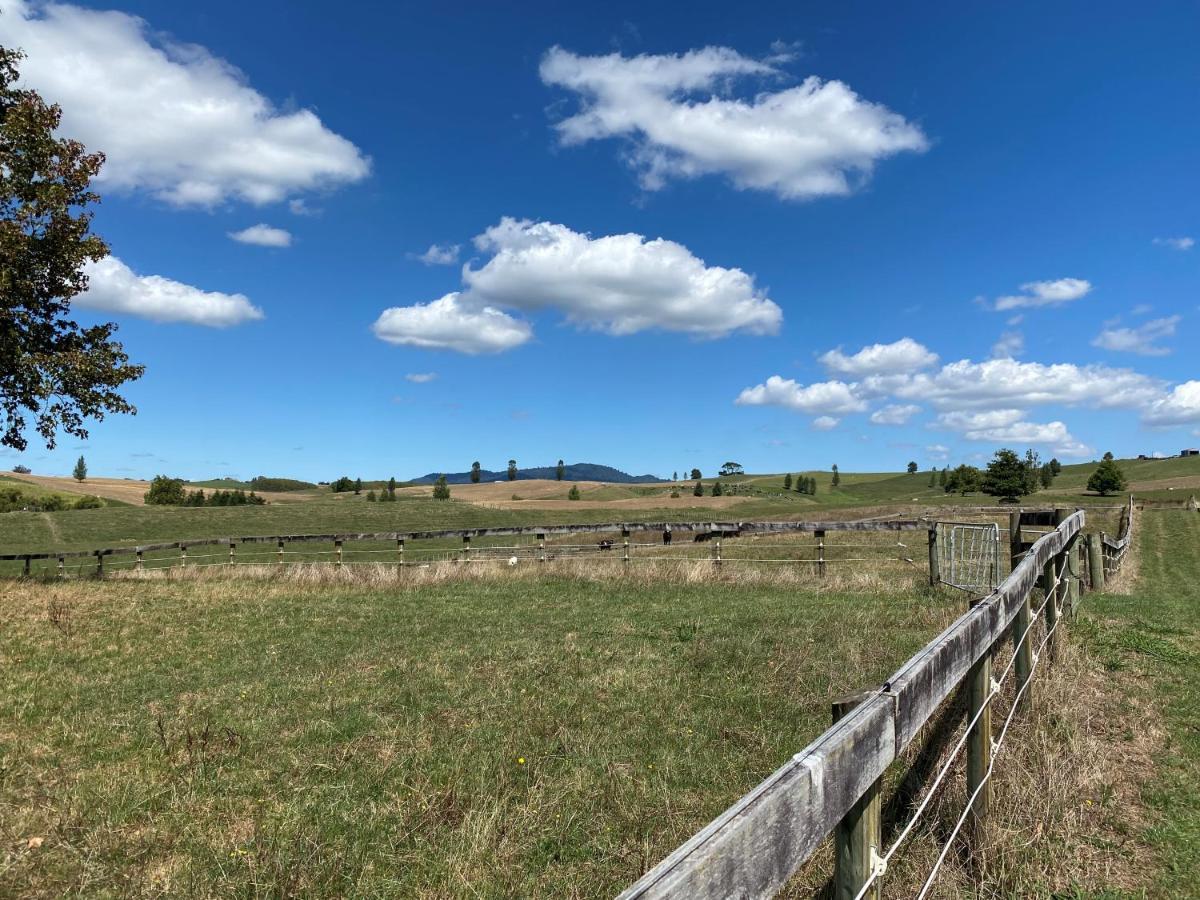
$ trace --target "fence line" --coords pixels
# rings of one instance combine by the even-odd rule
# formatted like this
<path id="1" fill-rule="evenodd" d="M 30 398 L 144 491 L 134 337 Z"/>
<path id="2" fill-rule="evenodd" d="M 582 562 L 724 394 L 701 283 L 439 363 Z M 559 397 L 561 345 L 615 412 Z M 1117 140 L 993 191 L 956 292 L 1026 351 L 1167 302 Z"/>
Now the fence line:
<path id="1" fill-rule="evenodd" d="M 970 688 L 971 716 L 961 744 L 968 744 L 968 810 L 982 816 L 994 761 L 990 717 L 983 714 L 998 688 L 991 678 L 991 656 L 998 641 L 1011 634 L 1015 650 L 1008 669 L 1016 672 L 1020 698 L 1032 677 L 1040 652 L 1035 656 L 1030 635 L 1035 623 L 1045 616 L 1046 634 L 1038 649 L 1043 651 L 1056 633 L 1063 610 L 1073 611 L 1078 590 L 1078 569 L 1073 557 L 1086 520 L 1085 510 L 1052 513 L 1053 530 L 1041 536 L 1026 549 L 1019 541 L 1020 513 L 1016 523 L 1017 540 L 1012 546 L 1015 565 L 1006 579 L 909 660 L 879 688 L 864 692 L 835 724 L 622 893 L 620 899 L 672 897 L 760 897 L 774 894 L 836 828 L 838 835 L 836 887 L 839 896 L 878 896 L 879 882 L 887 863 L 881 852 L 879 801 L 881 777 L 918 735 L 947 697 L 962 684 Z M 1029 598 L 1039 580 L 1047 597 L 1035 613 Z M 1119 542 L 1127 549 L 1132 531 L 1132 516 L 1127 512 Z M 922 891 L 928 890 L 945 856 L 944 852 Z M 835 716 L 848 704 L 835 704 Z M 937 558 L 931 535 L 931 560 Z M 1007 734 L 1011 711 L 1000 738 Z"/>

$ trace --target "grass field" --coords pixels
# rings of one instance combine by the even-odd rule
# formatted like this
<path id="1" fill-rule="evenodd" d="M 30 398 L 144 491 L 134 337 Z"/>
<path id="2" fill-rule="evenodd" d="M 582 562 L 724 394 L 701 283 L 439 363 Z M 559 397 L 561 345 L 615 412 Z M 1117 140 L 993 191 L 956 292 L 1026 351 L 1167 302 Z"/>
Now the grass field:
<path id="1" fill-rule="evenodd" d="M 762 585 L 521 578 L 432 584 L 418 590 L 291 581 L 128 580 L 6 587 L 0 632 L 0 895 L 55 897 L 70 893 L 113 895 L 603 896 L 616 892 L 827 726 L 829 697 L 879 680 L 959 612 L 959 599 L 904 591 L 864 594 L 798 592 Z M 870 642 L 861 635 L 879 620 L 891 623 Z"/>
<path id="2" fill-rule="evenodd" d="M 1088 646 L 1107 671 L 1127 676 L 1122 681 L 1130 704 L 1152 707 L 1161 718 L 1166 735 L 1156 769 L 1141 787 L 1142 799 L 1151 812 L 1146 836 L 1159 857 L 1152 896 L 1193 897 L 1200 882 L 1200 516 L 1194 512 L 1150 510 L 1140 514 L 1136 577 L 1120 580 L 1116 591 L 1088 599 L 1084 621 Z"/>

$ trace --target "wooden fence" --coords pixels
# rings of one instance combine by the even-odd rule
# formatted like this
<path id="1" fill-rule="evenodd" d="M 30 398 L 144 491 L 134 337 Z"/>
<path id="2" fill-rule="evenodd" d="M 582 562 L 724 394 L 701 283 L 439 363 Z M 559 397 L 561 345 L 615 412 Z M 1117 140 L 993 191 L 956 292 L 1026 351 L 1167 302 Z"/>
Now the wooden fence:
<path id="1" fill-rule="evenodd" d="M 631 561 L 630 537 L 637 532 L 685 534 L 714 542 L 714 560 L 721 563 L 720 540 L 724 537 L 779 534 L 812 534 L 817 541 L 815 558 L 796 562 L 812 562 L 823 575 L 826 564 L 838 561 L 824 558 L 826 532 L 861 532 L 894 533 L 926 530 L 930 523 L 913 519 L 890 519 L 858 521 L 766 522 L 637 522 L 488 527 L 484 528 L 391 532 L 217 537 L 75 551 L 46 551 L 0 555 L 0 562 L 18 562 L 25 576 L 31 575 L 34 561 L 55 561 L 59 575 L 65 574 L 68 560 L 95 560 L 95 573 L 103 576 L 105 567 L 120 559 L 138 569 L 147 561 L 147 555 L 177 550 L 176 564 L 189 565 L 188 550 L 219 547 L 228 549 L 227 565 L 239 562 L 238 548 L 246 546 L 274 546 L 275 552 L 265 551 L 270 563 L 285 565 L 285 547 L 325 543 L 333 548 L 325 553 L 337 565 L 353 543 L 395 543 L 391 563 L 399 566 L 414 565 L 410 545 L 413 541 L 460 540 L 460 551 L 444 554 L 471 561 L 471 540 L 499 537 L 533 536 L 538 542 L 537 548 L 528 548 L 543 562 L 554 548 L 546 545 L 547 536 L 585 534 L 618 534 L 622 537 L 613 547 L 625 561 Z"/>
<path id="2" fill-rule="evenodd" d="M 1044 615 L 1045 637 L 1039 649 L 1052 646 L 1062 611 L 1072 611 L 1078 591 L 1076 548 L 1085 523 L 1085 512 L 1061 510 L 1052 516 L 1053 528 L 1025 549 L 1016 534 L 1013 570 L 997 589 L 981 599 L 879 687 L 834 704 L 834 725 L 622 893 L 620 899 L 673 897 L 742 898 L 773 896 L 829 835 L 835 834 L 835 897 L 844 898 L 878 897 L 885 865 L 916 822 L 959 750 L 966 748 L 967 798 L 960 827 L 970 818 L 975 827 L 986 817 L 993 750 L 990 704 L 999 691 L 990 669 L 997 643 L 1010 636 L 1015 651 L 999 682 L 1014 672 L 1018 691 L 1000 737 L 1001 743 L 1038 661 L 1032 634 L 1035 621 Z M 969 717 L 962 738 L 910 822 L 885 854 L 881 839 L 880 784 L 885 771 L 916 738 L 940 706 L 959 687 L 965 690 Z M 1030 595 L 1040 582 L 1046 600 L 1035 613 Z M 1121 542 L 1128 547 L 1133 518 L 1127 517 Z M 937 866 L 950 848 L 957 826 Z"/>

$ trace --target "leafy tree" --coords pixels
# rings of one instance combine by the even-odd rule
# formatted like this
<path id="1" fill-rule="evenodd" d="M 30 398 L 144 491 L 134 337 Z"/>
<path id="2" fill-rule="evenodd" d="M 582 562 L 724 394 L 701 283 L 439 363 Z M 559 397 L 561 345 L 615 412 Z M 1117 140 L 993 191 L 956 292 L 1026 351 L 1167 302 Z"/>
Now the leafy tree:
<path id="1" fill-rule="evenodd" d="M 693 490 L 693 496 L 698 497 L 702 497 L 704 493 L 703 488 L 702 482 L 698 480 L 695 483 Z"/>
<path id="2" fill-rule="evenodd" d="M 946 485 L 948 476 L 948 467 L 943 467 L 940 471 L 938 477 L 938 485 L 944 489 Z"/>
<path id="3" fill-rule="evenodd" d="M 998 497 L 1002 500 L 1014 501 L 1031 492 L 1025 462 L 1020 459 L 1015 452 L 1009 449 L 999 449 L 989 463 L 983 479 L 982 489 L 986 494 Z"/>
<path id="4" fill-rule="evenodd" d="M 673 471 L 672 476 L 672 481 L 678 481 L 678 473 L 677 471 Z"/>
<path id="5" fill-rule="evenodd" d="M 907 474 L 916 474 L 918 471 L 918 464 L 914 461 L 910 461 L 907 466 Z"/>
<path id="6" fill-rule="evenodd" d="M 394 477 L 390 477 L 387 486 L 387 492 L 388 498 L 394 500 L 396 489 L 396 481 Z"/>
<path id="7" fill-rule="evenodd" d="M 1111 451 L 1106 451 L 1102 458 L 1102 461 L 1114 461 L 1114 456 Z"/>
<path id="8" fill-rule="evenodd" d="M 26 466 L 18 464 L 14 466 L 12 471 L 16 474 L 31 474 L 31 469 Z"/>
<path id="9" fill-rule="evenodd" d="M 373 489 L 367 491 L 366 498 L 365 498 L 367 502 L 376 502 L 377 500 L 375 492 Z"/>
<path id="10" fill-rule="evenodd" d="M 1062 467 L 1057 458 L 1052 458 L 1047 465 L 1053 477 L 1056 477 L 1060 474 Z"/>
<path id="11" fill-rule="evenodd" d="M 740 463 L 734 462 L 725 462 L 720 469 L 719 476 L 726 477 L 744 474 L 744 470 Z"/>
<path id="12" fill-rule="evenodd" d="M 1111 454 L 1106 454 L 1106 456 L 1092 473 L 1087 483 L 1087 489 L 1103 496 L 1122 491 L 1127 490 L 1127 480 L 1119 465 L 1111 458 Z"/>
<path id="13" fill-rule="evenodd" d="M 718 480 L 713 483 L 710 496 L 717 497 L 723 496 L 724 490 L 721 482 Z"/>
<path id="14" fill-rule="evenodd" d="M 445 474 L 438 476 L 433 488 L 432 495 L 433 499 L 438 500 L 450 500 L 450 489 L 447 483 Z"/>
<path id="15" fill-rule="evenodd" d="M 932 467 L 930 471 L 930 475 L 929 480 L 928 487 L 931 488 L 935 487 L 937 483 L 937 467 Z"/>
<path id="16" fill-rule="evenodd" d="M 92 495 L 83 495 L 77 499 L 73 505 L 73 509 L 97 509 L 102 508 L 106 505 L 99 497 Z"/>
<path id="17" fill-rule="evenodd" d="M 479 483 L 481 479 L 481 465 L 479 461 L 476 461 L 472 463 L 470 474 L 470 479 L 471 483 Z"/>
<path id="18" fill-rule="evenodd" d="M 517 475 L 518 473 L 516 459 L 511 459 L 508 461 L 507 472 L 508 481 L 513 481 L 517 480 Z"/>
<path id="19" fill-rule="evenodd" d="M 563 460 L 559 458 L 556 468 L 556 480 L 560 481 L 564 480 L 565 474 L 565 466 Z"/>
<path id="20" fill-rule="evenodd" d="M 343 476 L 338 478 L 330 484 L 330 488 L 331 492 L 336 493 L 348 492 L 354 489 L 354 482 L 346 476 Z"/>
<path id="21" fill-rule="evenodd" d="M 838 469 L 838 467 L 835 463 L 832 467 L 832 486 L 835 488 L 840 485 L 840 475 Z"/>
<path id="22" fill-rule="evenodd" d="M 963 496 L 979 490 L 982 482 L 982 474 L 979 469 L 973 466 L 962 464 L 957 467 L 948 474 L 944 490 L 948 493 L 958 493 Z"/>
<path id="23" fill-rule="evenodd" d="M 143 367 L 130 364 L 121 344 L 111 339 L 117 328 L 114 322 L 83 328 L 68 318 L 71 299 L 86 289 L 85 263 L 103 260 L 108 254 L 107 244 L 90 230 L 93 213 L 87 208 L 99 199 L 89 186 L 105 161 L 102 153 L 87 153 L 80 142 L 55 136 L 61 120 L 61 108 L 46 103 L 34 90 L 16 88 L 22 52 L 0 46 L 0 409 L 4 413 L 0 445 L 24 451 L 28 415 L 48 448 L 54 448 L 56 431 L 87 439 L 86 419 L 102 420 L 106 413 L 135 413 L 136 409 L 117 392 L 118 387 L 143 375 Z"/>
<path id="24" fill-rule="evenodd" d="M 1040 481 L 1041 487 L 1047 489 L 1051 487 L 1055 477 L 1051 466 L 1048 464 L 1041 467 L 1040 472 Z"/>
<path id="25" fill-rule="evenodd" d="M 808 478 L 798 473 L 795 480 L 795 489 L 797 493 L 802 493 L 807 494 L 809 491 Z"/>
<path id="26" fill-rule="evenodd" d="M 581 499 L 581 494 L 579 490 L 578 485 L 573 485 L 568 493 L 568 499 L 573 501 Z"/>
<path id="27" fill-rule="evenodd" d="M 182 505 L 188 498 L 185 493 L 183 480 L 163 475 L 153 477 L 149 489 L 144 496 L 145 503 L 149 505 Z"/>
<path id="28" fill-rule="evenodd" d="M 788 473 L 784 475 L 783 488 L 786 491 L 791 491 L 793 483 L 792 475 Z"/>
<path id="29" fill-rule="evenodd" d="M 1027 449 L 1023 464 L 1027 490 L 1025 494 L 1032 494 L 1037 492 L 1042 485 L 1040 475 L 1041 464 L 1038 453 L 1031 449 Z"/>
<path id="30" fill-rule="evenodd" d="M 702 478 L 701 471 L 697 468 L 693 468 L 690 473 L 690 479 L 697 480 Z"/>
<path id="31" fill-rule="evenodd" d="M 361 478 L 356 478 L 354 484 L 354 495 L 361 495 L 362 486 L 362 482 Z"/>
<path id="32" fill-rule="evenodd" d="M 808 491 L 809 495 L 815 496 L 817 493 L 817 482 L 816 478 L 810 476 L 808 480 Z"/>
<path id="33" fill-rule="evenodd" d="M 87 466 L 84 457 L 81 455 L 78 459 L 74 467 L 72 475 L 75 480 L 82 483 L 87 478 Z"/>

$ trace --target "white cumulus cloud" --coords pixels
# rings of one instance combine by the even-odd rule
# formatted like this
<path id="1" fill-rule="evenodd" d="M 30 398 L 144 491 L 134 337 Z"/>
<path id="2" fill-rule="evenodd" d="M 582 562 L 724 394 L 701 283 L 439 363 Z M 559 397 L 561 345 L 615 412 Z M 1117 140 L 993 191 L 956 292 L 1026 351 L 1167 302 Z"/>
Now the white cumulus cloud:
<path id="1" fill-rule="evenodd" d="M 921 407 L 914 404 L 890 404 L 874 411 L 868 419 L 873 424 L 898 426 L 907 424 L 912 417 L 921 411 Z"/>
<path id="2" fill-rule="evenodd" d="M 1190 380 L 1175 386 L 1171 391 L 1150 405 L 1143 416 L 1143 421 L 1147 424 L 1157 426 L 1170 426 L 1200 423 L 1200 380 Z"/>
<path id="3" fill-rule="evenodd" d="M 97 262 L 88 262 L 83 268 L 89 280 L 89 289 L 71 300 L 74 305 L 108 312 L 129 314 L 160 322 L 178 322 L 215 327 L 226 327 L 264 318 L 263 312 L 242 295 L 208 291 L 157 275 L 139 276 L 117 257 L 109 256 Z"/>
<path id="4" fill-rule="evenodd" d="M 1178 236 L 1180 237 L 1155 238 L 1153 242 L 1156 245 L 1168 247 L 1175 250 L 1184 251 L 1189 250 L 1195 245 L 1195 241 L 1192 237 L 1186 236 Z"/>
<path id="5" fill-rule="evenodd" d="M 581 56 L 555 46 L 543 56 L 539 72 L 544 83 L 574 92 L 579 98 L 580 110 L 554 126 L 564 146 L 609 138 L 624 139 L 630 143 L 629 159 L 645 189 L 658 190 L 670 179 L 718 174 L 727 176 L 737 188 L 769 191 L 789 200 L 847 194 L 869 177 L 878 161 L 905 151 L 923 152 L 929 144 L 921 129 L 885 106 L 862 99 L 847 84 L 811 76 L 794 86 L 738 98 L 725 95 L 738 79 L 779 82 L 785 75 L 771 64 L 743 56 L 730 48 L 708 47 L 677 55 Z"/>
<path id="6" fill-rule="evenodd" d="M 1025 342 L 1023 333 L 1016 331 L 1003 332 L 992 348 L 992 358 L 1014 358 L 1022 354 L 1024 350 Z"/>
<path id="7" fill-rule="evenodd" d="M 426 265 L 452 265 L 458 262 L 461 250 L 461 245 L 441 245 L 434 243 L 425 252 L 418 254 L 415 258 Z"/>
<path id="8" fill-rule="evenodd" d="M 389 308 L 383 311 L 371 328 L 378 338 L 393 344 L 430 349 L 447 349 L 469 354 L 497 353 L 512 349 L 532 339 L 532 329 L 528 324 L 492 307 L 478 307 L 462 303 L 458 293 L 450 293 L 431 303 Z"/>
<path id="9" fill-rule="evenodd" d="M 889 344 L 875 344 L 867 346 L 850 356 L 843 354 L 840 347 L 827 352 L 819 357 L 819 361 L 833 374 L 846 377 L 859 378 L 870 376 L 887 376 L 914 372 L 932 365 L 938 361 L 939 356 L 908 336 Z"/>
<path id="10" fill-rule="evenodd" d="M 997 311 L 1005 311 L 1020 308 L 1031 308 L 1062 305 L 1079 299 L 1091 292 L 1093 287 L 1089 281 L 1076 278 L 1063 278 L 1054 280 L 1028 282 L 1020 285 L 1021 294 L 997 297 L 993 308 Z"/>
<path id="11" fill-rule="evenodd" d="M 1104 349 L 1120 352 L 1127 352 L 1148 356 L 1163 356 L 1171 353 L 1170 348 L 1161 346 L 1157 341 L 1174 336 L 1176 328 L 1182 317 L 1176 315 L 1148 321 L 1137 327 L 1107 327 L 1092 341 L 1092 345 Z"/>
<path id="12" fill-rule="evenodd" d="M 839 381 L 818 382 L 806 386 L 774 374 L 761 384 L 744 389 L 735 402 L 739 405 L 756 406 L 779 406 L 799 412 L 810 414 L 838 415 L 864 411 L 867 403 L 854 393 L 853 386 Z"/>
<path id="13" fill-rule="evenodd" d="M 422 384 L 433 382 L 437 377 L 437 373 L 410 373 L 405 375 L 405 379 L 411 383 Z"/>
<path id="14" fill-rule="evenodd" d="M 21 65 L 22 81 L 63 107 L 62 133 L 106 154 L 107 161 L 99 180 L 100 186 L 146 190 L 176 206 L 213 206 L 232 197 L 259 204 L 283 200 L 292 193 L 361 180 L 369 173 L 370 162 L 350 141 L 328 129 L 311 109 L 281 110 L 248 84 L 242 73 L 201 46 L 165 39 L 140 18 L 122 12 L 93 10 L 63 3 L 40 3 L 6 0 L 0 20 L 0 44 L 24 49 L 28 57 Z"/>
<path id="15" fill-rule="evenodd" d="M 835 429 L 840 422 L 840 418 L 826 415 L 815 418 L 812 422 L 812 427 L 818 430 L 825 431 Z"/>
<path id="16" fill-rule="evenodd" d="M 242 243 L 259 246 L 280 248 L 289 247 L 292 241 L 291 233 L 283 229 L 260 223 L 235 232 L 227 233 L 232 240 Z"/>

